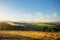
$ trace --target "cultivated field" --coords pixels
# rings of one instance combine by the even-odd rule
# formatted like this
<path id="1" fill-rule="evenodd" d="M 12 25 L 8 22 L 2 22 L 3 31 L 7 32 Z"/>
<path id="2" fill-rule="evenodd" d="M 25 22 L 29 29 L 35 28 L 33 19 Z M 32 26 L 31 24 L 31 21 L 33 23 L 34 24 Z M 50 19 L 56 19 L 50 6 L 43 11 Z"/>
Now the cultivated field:
<path id="1" fill-rule="evenodd" d="M 0 40 L 60 40 L 60 32 L 47 32 L 35 31 L 0 31 Z"/>

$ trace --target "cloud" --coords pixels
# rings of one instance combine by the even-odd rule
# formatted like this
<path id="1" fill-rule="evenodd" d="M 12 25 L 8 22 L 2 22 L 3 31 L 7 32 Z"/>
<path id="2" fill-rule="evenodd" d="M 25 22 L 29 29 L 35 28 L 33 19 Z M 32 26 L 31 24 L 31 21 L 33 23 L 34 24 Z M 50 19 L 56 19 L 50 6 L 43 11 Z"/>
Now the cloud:
<path id="1" fill-rule="evenodd" d="M 24 15 L 22 14 L 20 14 L 24 16 L 23 18 L 20 19 L 18 19 L 19 21 L 26 21 L 26 22 L 49 22 L 49 21 L 57 21 L 58 19 L 56 17 L 57 16 L 57 13 L 54 13 L 50 15 L 49 14 L 45 14 L 41 12 L 35 12 L 35 14 L 29 14 L 29 13 L 28 14 L 24 14 Z M 25 15 L 25 16 L 24 15 Z"/>
<path id="2" fill-rule="evenodd" d="M 45 14 L 41 12 L 35 12 L 34 14 L 26 13 L 24 13 L 20 14 L 24 16 L 23 18 L 22 16 L 17 18 L 15 17 L 11 19 L 14 21 L 18 21 L 27 22 L 48 22 L 55 21 L 59 21 L 60 19 L 57 19 L 58 13 L 52 13 L 51 15 L 49 14 Z M 15 20 L 13 20 L 13 19 L 14 19 Z"/>
<path id="3" fill-rule="evenodd" d="M 57 15 L 57 13 L 56 12 L 51 16 L 56 17 Z"/>
<path id="4" fill-rule="evenodd" d="M 55 21 L 60 21 L 57 19 L 58 13 L 55 13 L 57 12 L 50 14 L 52 15 L 48 14 L 45 14 L 41 12 L 37 12 L 31 16 L 25 19 L 28 20 L 37 22 L 41 21 L 39 22 L 44 22 Z"/>

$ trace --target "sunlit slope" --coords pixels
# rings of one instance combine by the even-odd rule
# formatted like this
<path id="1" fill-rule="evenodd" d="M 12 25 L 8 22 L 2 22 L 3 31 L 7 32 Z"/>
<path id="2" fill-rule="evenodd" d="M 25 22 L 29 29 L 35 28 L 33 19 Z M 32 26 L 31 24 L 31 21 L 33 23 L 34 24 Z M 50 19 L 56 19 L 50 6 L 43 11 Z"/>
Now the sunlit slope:
<path id="1" fill-rule="evenodd" d="M 14 22 L 0 22 L 0 30 L 10 30 L 14 29 L 12 30 L 18 29 L 16 30 L 22 29 L 21 26 L 25 26 L 21 24 L 17 24 Z"/>
<path id="2" fill-rule="evenodd" d="M 0 30 L 2 30 L 10 26 L 9 24 L 8 26 L 8 24 L 4 22 L 0 22 Z"/>
<path id="3" fill-rule="evenodd" d="M 54 24 L 50 24 L 42 23 L 34 23 L 32 25 L 44 27 L 47 26 L 53 27 L 57 25 Z"/>

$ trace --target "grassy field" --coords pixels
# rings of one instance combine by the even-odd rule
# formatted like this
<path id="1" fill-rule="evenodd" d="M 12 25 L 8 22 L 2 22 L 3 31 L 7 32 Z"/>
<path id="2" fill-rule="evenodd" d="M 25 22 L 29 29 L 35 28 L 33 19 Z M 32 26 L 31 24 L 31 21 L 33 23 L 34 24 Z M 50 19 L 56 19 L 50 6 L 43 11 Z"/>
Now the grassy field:
<path id="1" fill-rule="evenodd" d="M 0 40 L 60 40 L 60 24 L 59 26 L 55 24 L 51 24 L 47 23 L 49 24 L 43 23 L 22 23 L 8 22 L 4 23 L 6 22 L 0 22 Z M 23 26 L 22 27 L 22 25 L 23 25 Z M 14 31 L 13 32 L 13 30 L 14 30 Z"/>
<path id="2" fill-rule="evenodd" d="M 60 32 L 47 32 L 35 31 L 0 31 L 0 40 L 60 40 Z"/>

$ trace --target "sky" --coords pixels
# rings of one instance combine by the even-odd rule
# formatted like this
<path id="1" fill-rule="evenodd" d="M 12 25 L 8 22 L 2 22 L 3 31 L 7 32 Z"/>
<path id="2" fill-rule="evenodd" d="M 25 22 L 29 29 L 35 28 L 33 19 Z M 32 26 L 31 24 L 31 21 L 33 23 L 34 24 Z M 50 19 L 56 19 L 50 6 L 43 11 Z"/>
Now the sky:
<path id="1" fill-rule="evenodd" d="M 51 21 L 49 22 L 54 21 L 60 21 L 60 0 L 0 0 L 0 21 L 17 21 L 30 22 L 48 22 Z"/>

